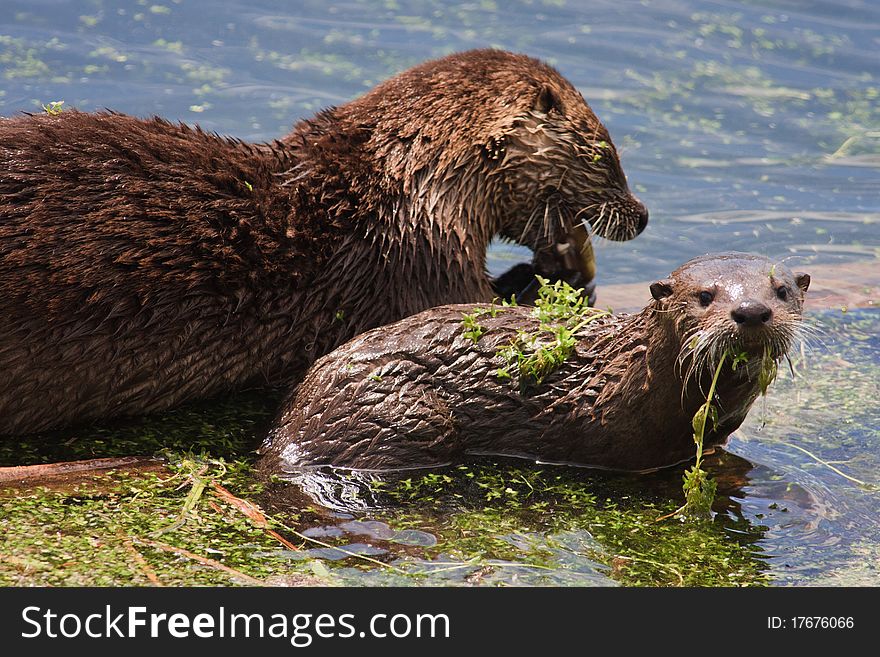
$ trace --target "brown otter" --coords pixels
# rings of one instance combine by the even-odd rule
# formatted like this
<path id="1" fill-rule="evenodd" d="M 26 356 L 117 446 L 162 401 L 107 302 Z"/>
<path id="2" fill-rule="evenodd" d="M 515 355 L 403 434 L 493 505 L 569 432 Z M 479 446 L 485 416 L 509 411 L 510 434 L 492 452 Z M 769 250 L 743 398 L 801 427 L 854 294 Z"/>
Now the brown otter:
<path id="1" fill-rule="evenodd" d="M 279 382 L 302 373 L 314 359 L 357 333 L 443 303 L 489 301 L 495 296 L 484 265 L 487 243 L 497 234 L 548 254 L 576 240 L 582 221 L 606 239 L 627 240 L 645 227 L 648 211 L 629 191 L 609 134 L 574 87 L 552 68 L 527 56 L 481 49 L 428 62 L 392 78 L 360 98 L 298 123 L 287 137 L 273 143 L 249 144 L 157 119 L 145 120 L 108 112 L 29 116 L 0 120 L 0 414 L 0 435 L 33 432 L 87 420 L 152 411 L 248 385 Z"/>
<path id="2" fill-rule="evenodd" d="M 498 352 L 524 332 L 540 329 L 534 308 L 455 305 L 432 309 L 383 328 L 367 332 L 317 361 L 286 405 L 262 449 L 261 470 L 270 473 L 299 472 L 305 467 L 328 465 L 361 470 L 390 470 L 445 465 L 471 454 L 505 455 L 551 462 L 640 471 L 670 465 L 694 457 L 692 418 L 703 402 L 720 355 L 727 350 L 748 355 L 748 362 L 725 362 L 717 389 L 718 426 L 707 428 L 706 446 L 718 445 L 740 425 L 759 392 L 759 372 L 765 352 L 774 363 L 784 356 L 801 331 L 801 310 L 810 279 L 762 257 L 732 253 L 695 258 L 678 269 L 668 279 L 650 285 L 654 300 L 638 314 L 593 316 L 575 331 L 572 354 L 538 384 L 524 387 L 498 375 L 507 362 Z M 465 335 L 462 314 L 476 311 L 483 334 Z"/>

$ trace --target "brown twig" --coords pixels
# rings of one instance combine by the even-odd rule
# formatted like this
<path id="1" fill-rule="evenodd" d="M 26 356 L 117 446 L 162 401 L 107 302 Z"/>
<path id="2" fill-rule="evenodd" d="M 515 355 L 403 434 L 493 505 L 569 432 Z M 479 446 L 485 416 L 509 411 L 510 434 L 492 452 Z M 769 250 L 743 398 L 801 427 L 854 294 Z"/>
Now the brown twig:
<path id="1" fill-rule="evenodd" d="M 136 466 L 157 463 L 156 459 L 144 457 L 121 457 L 117 458 L 103 458 L 23 466 L 16 466 L 0 467 L 0 482 L 9 482 L 36 479 L 47 479 L 71 474 Z"/>
<path id="2" fill-rule="evenodd" d="M 250 585 L 255 586 L 266 586 L 265 582 L 232 568 L 213 559 L 207 558 L 184 549 L 149 539 L 141 538 L 135 538 L 135 542 L 166 552 L 172 553 L 195 561 L 202 564 L 221 571 Z"/>
<path id="3" fill-rule="evenodd" d="M 126 537 L 120 536 L 123 540 L 123 544 L 148 580 L 155 586 L 159 587 L 164 586 L 155 571 L 150 565 L 145 558 L 135 547 L 131 539 Z"/>
<path id="4" fill-rule="evenodd" d="M 232 506 L 244 515 L 259 529 L 263 529 L 265 533 L 279 542 L 287 548 L 294 551 L 299 551 L 300 548 L 282 536 L 274 530 L 270 528 L 268 520 L 257 505 L 247 500 L 237 497 L 217 482 L 211 482 L 215 495 Z"/>

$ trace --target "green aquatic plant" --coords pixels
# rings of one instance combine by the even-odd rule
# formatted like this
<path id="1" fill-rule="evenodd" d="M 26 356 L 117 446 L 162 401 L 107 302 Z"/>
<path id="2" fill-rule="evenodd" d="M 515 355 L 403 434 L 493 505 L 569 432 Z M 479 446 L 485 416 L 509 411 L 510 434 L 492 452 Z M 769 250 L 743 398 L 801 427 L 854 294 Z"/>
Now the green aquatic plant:
<path id="1" fill-rule="evenodd" d="M 776 360 L 770 355 L 769 351 L 765 350 L 762 356 L 760 368 L 758 374 L 758 382 L 762 397 L 766 396 L 767 390 L 770 384 L 775 380 L 778 373 L 778 365 Z"/>
<path id="2" fill-rule="evenodd" d="M 716 482 L 702 469 L 703 448 L 705 432 L 707 423 L 712 422 L 713 428 L 717 428 L 718 412 L 714 402 L 715 393 L 719 377 L 724 364 L 730 352 L 726 351 L 722 355 L 715 370 L 710 388 L 705 401 L 698 409 L 692 418 L 693 437 L 696 447 L 696 461 L 690 470 L 686 470 L 683 476 L 683 488 L 685 495 L 685 503 L 678 513 L 686 517 L 705 518 L 709 517 L 717 486 Z"/>
<path id="3" fill-rule="evenodd" d="M 463 314 L 462 324 L 465 330 L 463 334 L 465 338 L 472 340 L 474 343 L 478 342 L 484 331 L 484 327 L 479 324 L 478 318 L 482 309 L 475 309 L 471 314 Z"/>
<path id="4" fill-rule="evenodd" d="M 758 530 L 738 521 L 738 530 L 733 539 L 723 523 L 674 525 L 654 523 L 657 513 L 674 506 L 674 500 L 644 494 L 645 478 L 576 469 L 524 466 L 514 461 L 483 461 L 431 473 L 410 475 L 405 480 L 387 481 L 375 488 L 389 499 L 404 504 L 397 511 L 391 507 L 385 520 L 394 527 L 411 526 L 432 532 L 438 545 L 415 557 L 393 563 L 400 568 L 415 569 L 429 559 L 434 573 L 439 567 L 460 572 L 459 578 L 470 583 L 510 582 L 503 570 L 513 568 L 520 569 L 519 580 L 535 584 L 583 584 L 590 581 L 590 570 L 626 585 L 676 586 L 715 585 L 763 585 L 766 581 L 761 560 L 750 546 Z"/>
<path id="5" fill-rule="evenodd" d="M 582 295 L 582 290 L 574 288 L 565 281 L 551 282 L 537 275 L 540 286 L 533 314 L 539 321 L 538 331 L 519 331 L 511 342 L 498 348 L 497 354 L 506 364 L 496 370 L 495 375 L 502 380 L 513 379 L 512 369 L 518 373 L 521 387 L 528 385 L 539 385 L 571 355 L 577 342 L 575 333 L 588 323 L 610 313 L 589 307 L 587 299 Z M 493 318 L 503 308 L 517 305 L 515 297 L 510 301 L 503 301 L 500 306 L 493 303 L 490 307 L 476 308 L 462 316 L 463 335 L 476 344 L 485 332 L 485 327 L 480 324 L 479 317 L 487 314 Z"/>
<path id="6" fill-rule="evenodd" d="M 744 351 L 736 352 L 729 348 L 721 356 L 714 372 L 710 388 L 705 401 L 698 409 L 692 418 L 693 437 L 696 447 L 696 457 L 694 465 L 683 474 L 683 489 L 685 496 L 685 504 L 672 515 L 695 518 L 709 518 L 711 511 L 711 507 L 714 500 L 717 484 L 702 468 L 704 438 L 707 424 L 711 422 L 713 430 L 717 429 L 718 409 L 714 402 L 718 382 L 723 367 L 728 358 L 731 360 L 731 371 L 736 371 L 740 365 L 747 362 L 750 356 Z M 776 377 L 778 370 L 777 362 L 766 348 L 762 355 L 758 372 L 758 385 L 762 395 L 766 395 L 769 386 Z"/>
<path id="7" fill-rule="evenodd" d="M 63 110 L 64 100 L 59 101 L 52 101 L 45 105 L 42 105 L 42 109 L 50 116 L 56 116 L 61 114 Z"/>
<path id="8" fill-rule="evenodd" d="M 463 336 L 477 343 L 485 331 L 485 328 L 479 324 L 478 318 L 483 315 L 488 315 L 494 318 L 502 308 L 516 305 L 515 296 L 511 302 L 503 301 L 501 306 L 496 305 L 495 299 L 489 307 L 474 307 L 471 313 L 462 313 L 462 324 L 465 330 Z"/>
<path id="9" fill-rule="evenodd" d="M 506 367 L 499 368 L 496 373 L 499 379 L 512 378 L 509 368 L 514 367 L 519 374 L 520 386 L 540 385 L 547 376 L 559 368 L 573 352 L 577 343 L 576 333 L 589 323 L 601 317 L 608 316 L 609 312 L 589 307 L 587 299 L 583 295 L 581 289 L 574 288 L 565 281 L 551 282 L 537 275 L 540 286 L 533 314 L 539 321 L 538 331 L 519 331 L 514 339 L 508 344 L 499 348 L 497 354 L 507 363 Z"/>

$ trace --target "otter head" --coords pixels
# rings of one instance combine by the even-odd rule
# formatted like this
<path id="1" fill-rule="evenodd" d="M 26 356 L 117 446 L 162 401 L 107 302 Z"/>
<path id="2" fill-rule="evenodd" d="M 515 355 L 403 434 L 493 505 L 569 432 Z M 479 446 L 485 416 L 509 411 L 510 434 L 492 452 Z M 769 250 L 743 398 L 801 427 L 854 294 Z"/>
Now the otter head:
<path id="1" fill-rule="evenodd" d="M 629 190 L 615 147 L 607 131 L 575 88 L 554 70 L 536 63 L 531 84 L 507 105 L 513 109 L 492 127 L 484 152 L 490 179 L 498 180 L 499 188 L 512 203 L 500 227 L 501 235 L 537 249 L 549 242 L 567 242 L 571 236 L 584 235 L 577 229 L 590 227 L 591 231 L 607 239 L 621 241 L 632 239 L 643 231 L 648 221 L 648 210 Z"/>
<path id="2" fill-rule="evenodd" d="M 408 198 L 428 209 L 431 223 L 460 222 L 452 229 L 481 234 L 485 243 L 497 234 L 539 252 L 557 252 L 559 245 L 578 248 L 592 279 L 592 257 L 585 228 L 611 240 L 630 240 L 644 230 L 649 216 L 644 205 L 630 193 L 611 137 L 578 91 L 554 69 L 533 58 L 496 50 L 474 50 L 423 64 L 387 81 L 348 107 L 358 112 L 363 125 L 372 125 L 372 148 L 386 166 L 386 179 L 400 181 Z"/>
<path id="3" fill-rule="evenodd" d="M 680 345 L 679 362 L 691 374 L 699 374 L 713 368 L 723 354 L 747 356 L 751 363 L 767 356 L 777 362 L 787 353 L 801 332 L 801 319 L 804 296 L 810 284 L 810 275 L 803 273 L 793 273 L 783 265 L 764 257 L 740 253 L 728 253 L 698 257 L 686 263 L 672 273 L 670 278 L 653 283 L 649 288 L 654 299 L 652 311 L 672 324 L 676 343 Z"/>

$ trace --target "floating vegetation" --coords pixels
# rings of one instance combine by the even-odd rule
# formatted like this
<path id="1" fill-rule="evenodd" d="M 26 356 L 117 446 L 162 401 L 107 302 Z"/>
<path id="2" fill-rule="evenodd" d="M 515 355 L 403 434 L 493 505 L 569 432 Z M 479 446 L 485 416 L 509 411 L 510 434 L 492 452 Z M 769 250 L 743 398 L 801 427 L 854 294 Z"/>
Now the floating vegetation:
<path id="1" fill-rule="evenodd" d="M 516 571 L 518 581 L 530 583 L 608 584 L 615 580 L 628 585 L 762 585 L 767 582 L 763 563 L 751 546 L 761 532 L 744 524 L 732 535 L 720 523 L 656 524 L 657 512 L 670 509 L 673 499 L 644 494 L 646 479 L 642 476 L 612 475 L 572 468 L 514 465 L 512 461 L 494 461 L 460 466 L 373 485 L 380 494 L 397 501 L 407 510 L 386 509 L 382 517 L 392 527 L 429 527 L 436 538 L 436 547 L 393 563 L 397 568 L 425 573 L 432 582 L 432 564 L 449 569 L 445 576 L 473 583 L 505 582 Z M 658 480 L 672 479 L 661 473 L 652 481 L 654 491 Z"/>
<path id="2" fill-rule="evenodd" d="M 540 321 L 537 331 L 519 331 L 511 343 L 499 348 L 497 353 L 507 364 L 495 372 L 499 379 L 512 379 L 511 367 L 518 374 L 521 390 L 530 385 L 537 386 L 550 374 L 560 367 L 572 353 L 577 343 L 576 333 L 589 323 L 611 313 L 590 307 L 582 289 L 576 289 L 564 281 L 551 282 L 537 275 L 540 286 L 533 314 Z"/>
<path id="3" fill-rule="evenodd" d="M 47 104 L 42 105 L 42 109 L 49 115 L 54 116 L 60 115 L 63 110 L 64 100 L 59 101 L 52 101 Z"/>

